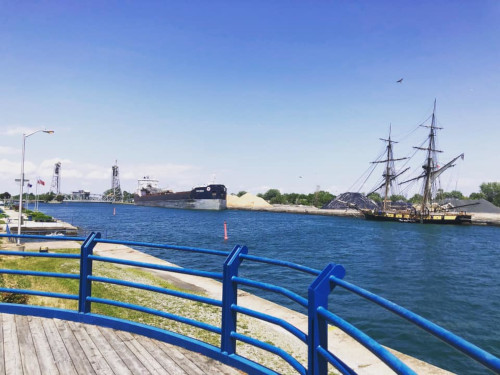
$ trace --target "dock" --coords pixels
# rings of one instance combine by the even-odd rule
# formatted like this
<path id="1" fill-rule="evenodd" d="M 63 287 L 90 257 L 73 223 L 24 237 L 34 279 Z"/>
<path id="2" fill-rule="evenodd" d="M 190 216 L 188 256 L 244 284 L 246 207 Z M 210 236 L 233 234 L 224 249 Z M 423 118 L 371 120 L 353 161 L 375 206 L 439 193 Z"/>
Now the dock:
<path id="1" fill-rule="evenodd" d="M 199 354 L 163 342 L 127 332 L 85 324 L 55 319 L 0 313 L 0 374 L 22 374 L 26 375 L 49 374 L 158 374 L 198 375 L 209 374 L 242 375 L 242 372 Z"/>
<path id="2" fill-rule="evenodd" d="M 24 213 L 21 225 L 21 234 L 46 235 L 62 235 L 73 236 L 78 234 L 78 228 L 68 223 L 57 220 L 53 222 L 37 222 L 29 219 Z M 2 207 L 2 210 L 9 216 L 5 224 L 0 225 L 1 230 L 5 232 L 7 231 L 7 225 L 11 233 L 17 233 L 18 227 L 18 212 L 13 210 Z"/>

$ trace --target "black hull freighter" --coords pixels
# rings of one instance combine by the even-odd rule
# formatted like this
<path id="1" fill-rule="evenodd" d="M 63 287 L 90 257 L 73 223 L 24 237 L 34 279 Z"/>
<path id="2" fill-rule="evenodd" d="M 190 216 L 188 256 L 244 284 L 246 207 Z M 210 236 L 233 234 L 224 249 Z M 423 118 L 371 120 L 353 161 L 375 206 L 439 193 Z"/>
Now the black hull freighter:
<path id="1" fill-rule="evenodd" d="M 422 191 L 422 203 L 418 206 L 392 207 L 389 197 L 389 192 L 391 187 L 395 182 L 396 178 L 408 170 L 407 168 L 400 172 L 395 170 L 394 162 L 407 158 L 394 159 L 392 146 L 395 142 L 391 140 L 390 133 L 388 139 L 381 139 L 387 143 L 385 156 L 385 160 L 376 161 L 372 163 L 382 163 L 385 165 L 382 184 L 377 187 L 372 193 L 383 188 L 383 200 L 382 205 L 379 209 L 365 210 L 361 210 L 366 219 L 380 221 L 392 221 L 410 223 L 435 224 L 470 224 L 472 220 L 471 215 L 463 211 L 457 212 L 452 212 L 437 205 L 432 203 L 433 193 L 435 192 L 437 183 L 440 175 L 448 169 L 454 166 L 457 160 L 464 157 L 464 154 L 459 155 L 447 163 L 441 166 L 438 164 L 436 154 L 442 151 L 436 150 L 436 131 L 441 128 L 436 127 L 435 111 L 436 105 L 435 101 L 431 124 L 425 127 L 430 129 L 426 145 L 426 147 L 414 147 L 418 150 L 422 150 L 426 152 L 426 159 L 422 167 L 423 171 L 419 176 L 403 182 L 398 185 L 420 180 L 423 181 Z"/>
<path id="2" fill-rule="evenodd" d="M 208 210 L 223 210 L 227 208 L 226 203 L 227 190 L 224 185 L 216 184 L 200 187 L 196 187 L 189 191 L 179 192 L 175 192 L 168 190 L 159 189 L 157 186 L 158 181 L 145 177 L 137 181 L 139 186 L 134 198 L 135 205 L 183 209 Z"/>

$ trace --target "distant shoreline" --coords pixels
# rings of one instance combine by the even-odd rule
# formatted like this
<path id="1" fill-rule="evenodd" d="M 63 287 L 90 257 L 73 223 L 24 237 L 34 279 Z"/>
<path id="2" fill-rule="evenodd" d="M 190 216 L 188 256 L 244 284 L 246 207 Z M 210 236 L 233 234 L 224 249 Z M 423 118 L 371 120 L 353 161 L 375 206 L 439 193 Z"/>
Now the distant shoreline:
<path id="1" fill-rule="evenodd" d="M 256 211 L 269 212 L 286 213 L 303 214 L 346 217 L 363 218 L 363 214 L 357 210 L 353 209 L 321 209 L 313 206 L 291 205 L 273 205 L 268 207 L 256 207 L 252 208 L 246 207 L 228 207 L 228 210 L 235 210 Z M 500 214 L 490 213 L 472 213 L 472 225 L 483 225 L 500 226 Z"/>

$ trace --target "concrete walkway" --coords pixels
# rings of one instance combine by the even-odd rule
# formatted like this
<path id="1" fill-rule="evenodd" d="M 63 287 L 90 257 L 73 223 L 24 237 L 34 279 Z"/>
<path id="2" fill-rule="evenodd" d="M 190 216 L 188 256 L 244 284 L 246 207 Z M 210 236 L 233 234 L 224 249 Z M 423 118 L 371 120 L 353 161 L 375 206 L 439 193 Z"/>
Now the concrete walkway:
<path id="1" fill-rule="evenodd" d="M 41 235 L 58 234 L 64 234 L 70 236 L 77 235 L 78 228 L 70 224 L 61 221 L 51 222 L 42 222 L 28 221 L 25 214 L 23 214 L 23 219 L 21 227 L 21 234 L 37 234 Z M 18 222 L 18 213 L 19 212 L 2 207 L 2 210 L 9 216 L 5 224 L 0 224 L 0 231 L 6 232 L 6 226 L 8 225 L 12 233 L 17 234 Z"/>

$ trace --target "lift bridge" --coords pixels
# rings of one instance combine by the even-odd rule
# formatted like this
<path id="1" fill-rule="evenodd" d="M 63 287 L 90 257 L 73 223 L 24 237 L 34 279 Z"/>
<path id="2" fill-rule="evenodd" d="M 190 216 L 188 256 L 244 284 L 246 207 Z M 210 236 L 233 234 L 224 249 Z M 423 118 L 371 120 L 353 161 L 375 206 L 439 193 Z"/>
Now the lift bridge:
<path id="1" fill-rule="evenodd" d="M 81 190 L 72 192 L 70 197 L 66 198 L 65 201 L 72 202 L 91 202 L 95 203 L 106 202 L 112 203 L 117 201 L 112 196 L 94 193 L 86 190 Z"/>
<path id="2" fill-rule="evenodd" d="M 92 193 L 86 190 L 81 190 L 72 192 L 71 197 L 64 200 L 70 202 L 76 202 L 99 203 L 106 203 L 123 202 L 123 197 L 122 192 L 120 187 L 119 174 L 119 168 L 115 160 L 115 165 L 112 166 L 112 170 L 111 189 L 105 194 L 100 194 Z"/>

